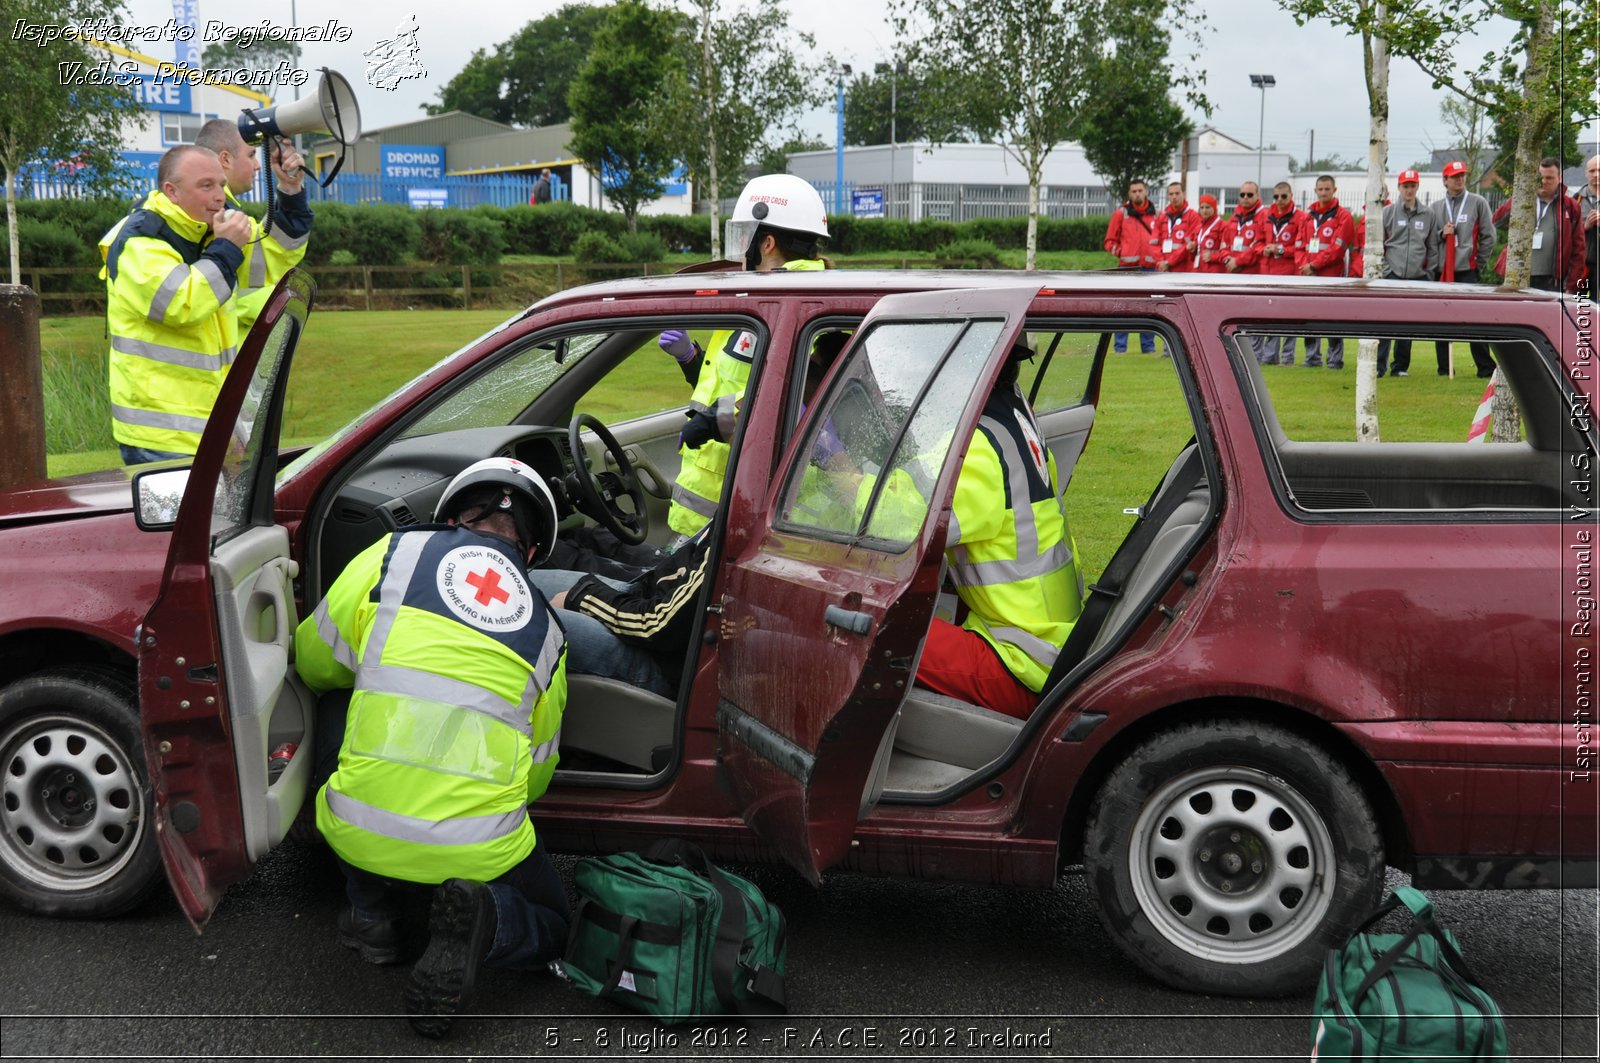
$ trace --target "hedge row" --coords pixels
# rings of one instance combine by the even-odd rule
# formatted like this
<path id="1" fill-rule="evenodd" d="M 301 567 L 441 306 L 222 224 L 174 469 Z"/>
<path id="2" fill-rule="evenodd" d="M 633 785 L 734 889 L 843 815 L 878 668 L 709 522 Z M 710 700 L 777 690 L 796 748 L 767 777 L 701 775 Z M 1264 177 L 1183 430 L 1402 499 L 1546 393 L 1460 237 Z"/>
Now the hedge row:
<path id="1" fill-rule="evenodd" d="M 629 238 L 622 215 L 564 203 L 506 208 L 483 206 L 467 209 L 412 210 L 396 205 L 319 203 L 307 260 L 311 265 L 328 264 L 339 251 L 338 262 L 394 266 L 414 261 L 475 265 L 496 263 L 505 252 L 572 258 L 585 234 L 590 252 L 601 240 L 630 251 L 627 261 L 657 261 L 635 256 L 677 252 L 710 255 L 709 220 L 704 216 L 646 216 L 639 219 L 639 235 Z M 98 266 L 97 241 L 129 210 L 127 202 L 115 200 L 25 200 L 18 204 L 22 262 L 28 267 Z M 1026 218 L 978 219 L 959 224 L 933 220 L 914 222 L 832 216 L 827 249 L 840 254 L 911 251 L 933 252 L 961 240 L 987 241 L 1000 249 L 1025 247 Z M 1039 250 L 1100 250 L 1106 226 L 1105 218 L 1040 219 Z M 247 211 L 259 218 L 265 209 L 259 204 L 246 204 Z M 0 239 L 8 238 L 0 215 Z"/>

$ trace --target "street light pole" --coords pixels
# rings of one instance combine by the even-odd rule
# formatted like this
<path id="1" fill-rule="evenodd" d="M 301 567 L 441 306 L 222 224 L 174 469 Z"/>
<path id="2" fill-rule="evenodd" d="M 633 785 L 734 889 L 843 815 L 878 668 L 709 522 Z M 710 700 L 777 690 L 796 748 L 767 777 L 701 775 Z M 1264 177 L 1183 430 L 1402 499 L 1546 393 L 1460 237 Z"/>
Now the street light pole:
<path id="1" fill-rule="evenodd" d="M 852 74 L 852 67 L 848 64 L 842 64 L 837 70 L 837 90 L 836 175 L 835 213 L 841 214 L 845 213 L 844 187 L 845 97 L 844 79 Z"/>
<path id="2" fill-rule="evenodd" d="M 1262 180 L 1264 140 L 1264 117 L 1265 95 L 1266 89 L 1275 86 L 1275 76 L 1268 74 L 1250 74 L 1251 85 L 1261 90 L 1260 120 L 1258 130 L 1258 175 L 1257 184 L 1259 192 Z"/>
<path id="3" fill-rule="evenodd" d="M 897 61 L 892 64 L 884 63 L 876 63 L 875 72 L 880 74 L 888 72 L 891 82 L 891 142 L 890 191 L 885 206 L 885 217 L 893 217 L 893 205 L 896 194 L 897 176 L 897 161 L 898 151 L 896 126 L 897 110 L 897 75 L 905 72 L 906 64 L 902 61 Z"/>

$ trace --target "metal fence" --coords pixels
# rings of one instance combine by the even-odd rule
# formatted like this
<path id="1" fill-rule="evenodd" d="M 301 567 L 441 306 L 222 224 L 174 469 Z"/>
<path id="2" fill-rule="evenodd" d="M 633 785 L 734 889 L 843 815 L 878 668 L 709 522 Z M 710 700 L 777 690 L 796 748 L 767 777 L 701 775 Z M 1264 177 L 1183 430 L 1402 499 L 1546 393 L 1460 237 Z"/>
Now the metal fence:
<path id="1" fill-rule="evenodd" d="M 844 213 L 851 213 L 854 192 L 869 191 L 881 192 L 886 217 L 912 220 L 928 219 L 962 222 L 978 218 L 1023 217 L 1028 213 L 1028 189 L 1026 185 L 907 182 L 872 184 L 847 180 L 843 186 Z M 1120 203 L 1101 186 L 1042 186 L 1040 190 L 1040 216 L 1061 219 L 1108 215 Z M 831 212 L 836 210 L 836 182 L 813 182 Z M 731 208 L 732 200 L 723 209 Z"/>
<path id="2" fill-rule="evenodd" d="M 391 203 L 406 206 L 472 207 L 482 205 L 505 207 L 529 204 L 535 181 L 533 176 L 514 174 L 457 175 L 434 178 L 386 178 L 376 174 L 344 172 L 338 175 L 326 190 L 310 178 L 307 182 L 313 201 L 348 203 Z M 82 198 L 91 194 L 83 181 L 76 178 L 39 170 L 22 169 L 17 176 L 18 197 L 22 199 Z M 140 173 L 115 180 L 111 195 L 131 201 L 140 200 L 156 186 L 152 177 Z M 258 176 L 254 198 L 265 199 L 264 174 Z"/>

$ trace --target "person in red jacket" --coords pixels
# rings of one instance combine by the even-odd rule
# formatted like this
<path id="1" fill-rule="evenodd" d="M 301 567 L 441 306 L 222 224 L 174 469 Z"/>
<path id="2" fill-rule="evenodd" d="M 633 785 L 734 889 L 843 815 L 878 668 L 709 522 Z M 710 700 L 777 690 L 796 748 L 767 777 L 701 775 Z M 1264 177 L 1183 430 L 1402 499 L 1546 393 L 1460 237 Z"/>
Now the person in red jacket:
<path id="1" fill-rule="evenodd" d="M 1158 218 L 1155 229 L 1156 255 L 1156 270 L 1163 272 L 1195 272 L 1196 261 L 1193 254 L 1194 236 L 1200 225 L 1200 215 L 1187 205 L 1182 184 L 1174 181 L 1167 188 L 1167 207 Z"/>
<path id="2" fill-rule="evenodd" d="M 1350 212 L 1338 203 L 1334 178 L 1322 174 L 1314 184 L 1318 202 L 1307 211 L 1307 223 L 1304 229 L 1304 244 L 1299 257 L 1299 273 L 1306 276 L 1335 277 L 1348 276 L 1349 252 L 1355 241 L 1354 222 Z M 1343 337 L 1329 337 L 1327 367 L 1333 369 L 1343 369 Z M 1316 368 L 1322 366 L 1321 337 L 1307 337 L 1305 367 Z"/>
<path id="3" fill-rule="evenodd" d="M 1576 293 L 1582 289 L 1586 271 L 1582 215 L 1576 200 L 1570 196 L 1561 180 L 1562 169 L 1559 158 L 1547 157 L 1541 161 L 1539 169 L 1540 179 L 1536 205 L 1536 227 L 1533 235 L 1529 286 L 1540 290 Z M 1497 228 L 1506 225 L 1515 200 L 1509 199 L 1495 211 L 1492 221 Z M 1494 268 L 1504 277 L 1507 251 L 1503 248 Z"/>
<path id="4" fill-rule="evenodd" d="M 1147 198 L 1147 184 L 1142 180 L 1136 179 L 1130 182 L 1127 201 L 1111 216 L 1103 246 L 1106 251 L 1117 257 L 1119 270 L 1151 271 L 1155 266 L 1155 242 L 1156 209 Z M 1116 354 L 1126 354 L 1128 333 L 1114 333 L 1113 342 Z M 1140 346 L 1142 353 L 1154 353 L 1154 334 L 1140 333 Z"/>
<path id="5" fill-rule="evenodd" d="M 1298 257 L 1303 247 L 1303 231 L 1307 221 L 1306 215 L 1294 205 L 1292 187 L 1286 182 L 1279 182 L 1273 189 L 1272 206 L 1265 216 L 1263 225 L 1264 237 L 1261 247 L 1259 270 L 1262 275 L 1285 276 L 1294 274 L 1297 270 Z M 1259 361 L 1265 365 L 1294 365 L 1296 337 L 1290 335 L 1274 334 L 1265 337 Z"/>
<path id="6" fill-rule="evenodd" d="M 1200 196 L 1198 214 L 1198 227 L 1189 245 L 1195 264 L 1195 271 L 1203 273 L 1222 273 L 1226 270 L 1222 262 L 1222 256 L 1231 238 L 1231 230 L 1229 220 L 1218 214 L 1216 198 L 1209 194 Z"/>
<path id="7" fill-rule="evenodd" d="M 1226 271 L 1232 273 L 1255 273 L 1259 271 L 1260 253 L 1265 233 L 1263 224 L 1265 216 L 1260 203 L 1258 186 L 1253 182 L 1242 183 L 1232 221 L 1233 230 L 1223 262 Z"/>

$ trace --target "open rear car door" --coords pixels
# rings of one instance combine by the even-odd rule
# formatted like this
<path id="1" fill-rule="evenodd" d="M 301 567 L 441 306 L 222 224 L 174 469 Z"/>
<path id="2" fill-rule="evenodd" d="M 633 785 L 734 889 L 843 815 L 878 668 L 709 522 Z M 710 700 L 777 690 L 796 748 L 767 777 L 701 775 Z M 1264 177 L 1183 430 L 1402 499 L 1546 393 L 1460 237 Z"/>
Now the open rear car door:
<path id="1" fill-rule="evenodd" d="M 255 862 L 283 837 L 305 798 L 310 771 L 313 704 L 292 670 L 291 654 L 296 618 L 288 534 L 274 523 L 274 476 L 288 367 L 309 313 L 314 287 L 307 275 L 292 271 L 272 294 L 234 362 L 209 419 L 191 469 L 142 472 L 133 483 L 141 528 L 173 530 L 160 594 L 138 630 L 141 713 L 162 858 L 179 904 L 199 931 L 229 884 L 246 876 Z M 298 747 L 284 771 L 269 779 L 267 758 L 273 749 L 290 742 Z"/>
<path id="2" fill-rule="evenodd" d="M 1035 285 L 892 295 L 879 301 L 857 331 L 780 465 L 776 503 L 765 508 L 763 530 L 740 555 L 726 559 L 720 625 L 718 723 L 722 766 L 748 822 L 811 882 L 847 854 L 858 819 L 870 808 L 875 767 L 882 762 L 934 610 L 956 476 L 991 384 L 1024 326 L 1024 315 L 1040 289 Z"/>

